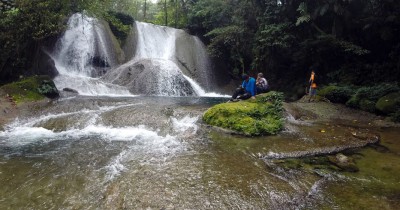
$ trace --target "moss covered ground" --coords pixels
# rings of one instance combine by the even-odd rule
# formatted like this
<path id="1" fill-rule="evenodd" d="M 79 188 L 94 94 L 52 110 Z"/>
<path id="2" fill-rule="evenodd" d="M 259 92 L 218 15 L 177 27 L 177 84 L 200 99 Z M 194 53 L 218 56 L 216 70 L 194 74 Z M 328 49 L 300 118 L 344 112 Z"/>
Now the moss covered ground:
<path id="1" fill-rule="evenodd" d="M 258 95 L 256 99 L 250 99 L 238 102 L 224 103 L 216 105 L 207 110 L 203 116 L 203 120 L 208 124 L 219 127 L 236 131 L 245 135 L 251 136 L 270 135 L 277 134 L 283 127 L 283 107 L 282 102 L 283 98 L 283 94 L 278 92 L 269 92 L 269 93 Z"/>
<path id="2" fill-rule="evenodd" d="M 23 102 L 37 101 L 45 98 L 47 94 L 52 91 L 56 91 L 55 86 L 50 77 L 46 76 L 34 76 L 25 78 L 13 83 L 7 84 L 1 87 L 0 88 L 3 92 L 7 94 L 18 104 L 25 103 Z"/>
<path id="3" fill-rule="evenodd" d="M 329 85 L 325 86 L 318 91 L 318 95 L 329 100 L 331 102 L 336 103 L 340 103 L 344 104 L 349 107 L 363 110 L 372 113 L 383 115 L 390 116 L 393 121 L 398 122 L 400 121 L 398 116 L 400 116 L 400 112 L 398 112 L 400 102 L 400 87 L 398 83 L 391 83 L 389 84 L 383 83 L 373 86 L 369 87 L 365 86 L 363 87 L 351 86 Z"/>

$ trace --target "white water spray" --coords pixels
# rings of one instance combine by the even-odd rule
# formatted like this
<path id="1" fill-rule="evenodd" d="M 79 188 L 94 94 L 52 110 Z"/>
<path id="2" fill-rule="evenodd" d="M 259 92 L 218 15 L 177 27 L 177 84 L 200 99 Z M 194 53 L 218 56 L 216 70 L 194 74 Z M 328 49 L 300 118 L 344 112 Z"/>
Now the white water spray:
<path id="1" fill-rule="evenodd" d="M 54 81 L 58 89 L 71 88 L 76 90 L 82 95 L 131 95 L 127 89 L 123 87 L 107 83 L 91 76 L 96 74 L 96 67 L 92 64 L 97 61 L 103 65 L 113 67 L 111 66 L 117 65 L 113 54 L 107 46 L 106 32 L 103 26 L 95 19 L 79 13 L 78 13 L 71 16 L 68 23 L 68 28 L 67 30 L 57 44 L 56 52 L 53 55 L 59 75 L 54 80 Z"/>
<path id="2" fill-rule="evenodd" d="M 178 61 L 177 52 L 178 37 L 184 35 L 185 39 L 181 39 L 178 41 L 184 41 L 179 48 L 182 49 L 186 47 L 189 55 L 185 55 L 186 59 L 192 60 L 190 62 L 197 66 L 199 74 L 203 71 L 210 70 L 210 61 L 204 47 L 201 42 L 197 37 L 187 35 L 186 33 L 181 30 L 140 22 L 136 22 L 138 39 L 135 56 L 131 60 L 138 63 L 142 60 L 149 60 L 161 70 L 158 72 L 157 83 L 158 95 L 169 96 L 183 96 L 190 95 L 190 93 L 182 94 L 182 88 L 183 82 L 180 78 L 184 78 L 188 84 L 189 83 L 195 94 L 198 96 L 221 97 L 221 95 L 214 93 L 208 93 L 193 79 L 183 73 L 181 67 L 177 64 L 184 61 Z M 204 83 L 208 84 L 208 80 L 204 79 L 208 76 L 201 76 L 206 82 Z M 193 55 L 193 50 L 197 52 Z"/>

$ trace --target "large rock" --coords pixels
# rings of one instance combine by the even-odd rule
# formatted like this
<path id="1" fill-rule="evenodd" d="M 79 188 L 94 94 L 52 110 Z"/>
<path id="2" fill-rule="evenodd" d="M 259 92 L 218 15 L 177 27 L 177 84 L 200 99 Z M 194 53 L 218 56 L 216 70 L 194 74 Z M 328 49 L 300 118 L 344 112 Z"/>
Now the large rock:
<path id="1" fill-rule="evenodd" d="M 189 82 L 184 77 L 179 68 L 171 61 L 147 59 L 129 62 L 119 67 L 108 72 L 103 78 L 104 80 L 123 86 L 127 87 L 132 94 L 151 95 L 174 96 L 186 96 L 195 95 L 195 92 Z"/>
<path id="2" fill-rule="evenodd" d="M 40 49 L 33 64 L 33 70 L 35 74 L 40 75 L 47 75 L 52 78 L 53 78 L 58 75 L 58 72 L 56 68 L 54 60 L 50 57 L 44 48 Z"/>
<path id="3" fill-rule="evenodd" d="M 379 99 L 375 106 L 376 109 L 383 113 L 388 114 L 393 113 L 399 110 L 400 108 L 400 92 L 394 92 L 396 93 L 391 93 L 384 96 Z"/>
<path id="4" fill-rule="evenodd" d="M 226 103 L 219 104 L 208 109 L 203 116 L 203 120 L 207 123 L 211 125 L 235 131 L 245 135 L 253 136 L 277 134 L 283 127 L 283 109 L 282 102 L 283 94 L 273 91 L 268 93 L 259 95 L 257 96 L 256 100 L 250 99 L 238 102 Z"/>
<path id="5" fill-rule="evenodd" d="M 211 61 L 207 52 L 205 45 L 201 42 L 199 38 L 190 35 L 183 30 L 179 30 L 177 33 L 175 54 L 178 64 L 182 70 L 186 75 L 190 75 L 194 79 L 199 82 L 201 86 L 210 91 L 213 87 L 212 84 L 215 84 L 214 77 L 211 64 Z"/>

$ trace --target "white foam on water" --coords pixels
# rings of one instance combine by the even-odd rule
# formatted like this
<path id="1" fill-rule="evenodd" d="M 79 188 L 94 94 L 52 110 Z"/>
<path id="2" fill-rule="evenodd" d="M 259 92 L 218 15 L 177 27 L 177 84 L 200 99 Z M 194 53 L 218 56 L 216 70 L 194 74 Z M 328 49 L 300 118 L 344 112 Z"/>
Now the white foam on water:
<path id="1" fill-rule="evenodd" d="M 142 165 L 157 165 L 161 164 L 179 152 L 185 150 L 185 145 L 175 137 L 170 135 L 164 136 L 157 135 L 157 132 L 149 130 L 145 126 L 131 127 L 123 127 L 119 128 L 100 125 L 91 125 L 81 129 L 73 129 L 60 132 L 56 132 L 40 127 L 16 127 L 10 130 L 0 132 L 0 141 L 2 145 L 11 147 L 27 145 L 38 142 L 42 143 L 57 140 L 74 140 L 82 138 L 107 141 L 111 142 L 116 141 L 124 141 L 128 142 L 128 148 L 123 150 L 108 163 L 104 168 L 106 172 L 106 181 L 111 180 L 120 175 L 129 165 L 130 161 L 135 161 Z"/>
<path id="2" fill-rule="evenodd" d="M 174 130 L 178 132 L 184 132 L 190 129 L 192 130 L 192 133 L 194 133 L 197 131 L 198 127 L 196 124 L 196 121 L 197 123 L 199 117 L 191 117 L 188 115 L 179 120 L 176 118 L 171 118 Z"/>
<path id="3" fill-rule="evenodd" d="M 16 127 L 11 130 L 1 131 L 0 134 L 0 139 L 3 139 L 2 143 L 8 146 L 20 146 L 29 144 L 42 140 L 55 138 L 56 135 L 50 130 L 44 129 L 46 128 L 36 127 Z"/>
<path id="4" fill-rule="evenodd" d="M 101 134 L 104 135 L 109 139 L 130 141 L 129 147 L 113 158 L 104 168 L 106 171 L 105 181 L 109 181 L 120 175 L 124 171 L 130 167 L 130 162 L 137 162 L 140 166 L 149 165 L 154 165 L 158 166 L 166 162 L 176 154 L 185 150 L 185 144 L 181 142 L 174 136 L 167 135 L 165 136 L 159 136 L 156 132 L 146 129 L 143 125 L 135 128 L 130 128 L 110 129 Z"/>
<path id="5" fill-rule="evenodd" d="M 108 107 L 101 107 L 97 110 L 85 110 L 67 113 L 51 114 L 34 119 L 26 120 L 18 120 L 6 127 L 5 131 L 0 131 L 0 145 L 8 147 L 16 147 L 29 145 L 38 143 L 41 144 L 59 140 L 66 141 L 73 141 L 81 139 L 87 139 L 95 141 L 106 141 L 111 143 L 117 141 L 121 142 L 126 142 L 127 148 L 123 149 L 118 155 L 111 159 L 109 163 L 103 168 L 106 173 L 105 179 L 109 180 L 113 179 L 126 169 L 131 167 L 130 163 L 133 161 L 142 165 L 159 165 L 165 162 L 181 151 L 185 151 L 185 144 L 176 137 L 170 135 L 160 136 L 157 132 L 143 126 L 134 126 L 120 127 L 106 126 L 101 124 L 96 120 L 101 112 L 105 110 L 109 110 L 128 105 Z M 35 125 L 41 122 L 45 122 L 52 119 L 72 115 L 81 115 L 84 113 L 92 116 L 84 124 L 82 128 L 70 128 L 64 131 L 57 131 L 51 130 L 41 127 Z M 194 122 L 197 118 L 186 118 L 178 122 L 180 129 L 191 128 L 195 127 Z"/>

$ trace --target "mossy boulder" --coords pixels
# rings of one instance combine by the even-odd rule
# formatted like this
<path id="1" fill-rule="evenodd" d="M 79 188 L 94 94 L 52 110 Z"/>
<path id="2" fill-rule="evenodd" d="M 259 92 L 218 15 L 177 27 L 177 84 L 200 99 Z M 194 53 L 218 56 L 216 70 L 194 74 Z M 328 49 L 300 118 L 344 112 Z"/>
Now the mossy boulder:
<path id="1" fill-rule="evenodd" d="M 355 92 L 355 90 L 349 87 L 344 87 L 333 85 L 323 87 L 319 92 L 318 90 L 318 95 L 319 95 L 326 98 L 330 101 L 334 103 L 346 103 L 351 97 Z"/>
<path id="2" fill-rule="evenodd" d="M 393 113 L 399 110 L 400 108 L 400 92 L 394 92 L 396 93 L 391 93 L 384 96 L 379 99 L 375 106 L 376 109 L 383 113 L 388 114 Z"/>
<path id="3" fill-rule="evenodd" d="M 245 135 L 251 136 L 270 135 L 277 134 L 283 127 L 283 104 L 282 106 L 283 97 L 282 93 L 272 91 L 265 94 L 258 95 L 256 99 L 252 99 L 231 103 L 224 103 L 216 105 L 207 110 L 203 116 L 203 120 L 208 124 L 219 127 L 236 131 Z"/>
<path id="4" fill-rule="evenodd" d="M 376 111 L 375 106 L 375 102 L 367 99 L 361 99 L 359 103 L 359 107 L 361 110 L 373 113 Z"/>
<path id="5" fill-rule="evenodd" d="M 4 92 L 12 97 L 17 104 L 25 102 L 33 101 L 37 101 L 47 97 L 51 98 L 55 98 L 59 97 L 59 93 L 54 83 L 49 76 L 34 76 L 30 77 L 24 78 L 19 81 L 13 83 L 7 84 L 1 87 L 0 87 Z"/>

